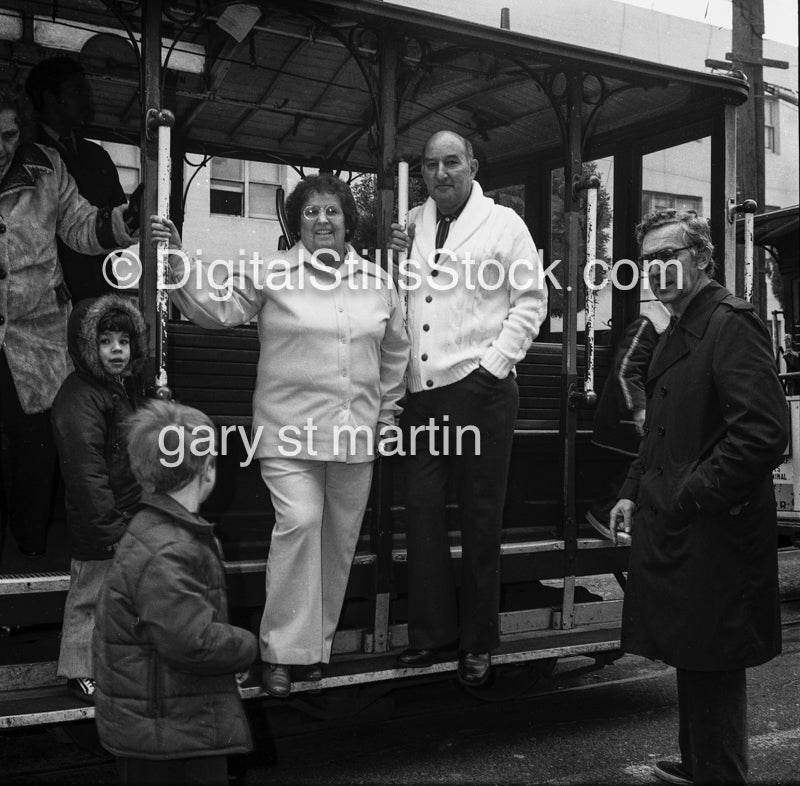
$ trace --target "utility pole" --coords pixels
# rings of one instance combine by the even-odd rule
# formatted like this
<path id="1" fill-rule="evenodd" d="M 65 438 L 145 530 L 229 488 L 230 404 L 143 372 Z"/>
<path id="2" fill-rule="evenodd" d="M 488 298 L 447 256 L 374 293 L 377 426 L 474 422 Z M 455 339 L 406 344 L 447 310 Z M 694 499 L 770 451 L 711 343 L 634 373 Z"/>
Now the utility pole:
<path id="1" fill-rule="evenodd" d="M 741 203 L 747 199 L 756 200 L 759 212 L 765 210 L 765 169 L 764 108 L 765 92 L 763 74 L 763 67 L 788 68 L 789 64 L 783 61 L 770 60 L 763 58 L 764 11 L 763 0 L 732 0 L 732 52 L 726 53 L 726 61 L 707 60 L 705 66 L 743 72 L 749 82 L 750 92 L 749 100 L 738 108 L 737 123 L 737 187 L 736 202 Z M 766 302 L 764 252 L 757 246 L 754 255 L 753 303 L 763 320 L 766 316 Z M 743 292 L 743 262 L 740 250 L 737 254 L 737 281 L 728 283 L 739 294 Z"/>
<path id="2" fill-rule="evenodd" d="M 742 71 L 747 77 L 750 87 L 750 99 L 738 109 L 737 138 L 737 203 L 742 203 L 746 198 L 757 201 L 759 211 L 765 210 L 765 172 L 763 49 L 764 19 L 763 0 L 732 0 L 732 52 L 725 55 L 733 62 L 733 67 Z M 763 250 L 757 246 L 754 250 L 753 301 L 757 313 L 764 319 L 766 315 L 766 301 Z M 743 265 L 737 265 L 737 270 L 741 270 Z"/>

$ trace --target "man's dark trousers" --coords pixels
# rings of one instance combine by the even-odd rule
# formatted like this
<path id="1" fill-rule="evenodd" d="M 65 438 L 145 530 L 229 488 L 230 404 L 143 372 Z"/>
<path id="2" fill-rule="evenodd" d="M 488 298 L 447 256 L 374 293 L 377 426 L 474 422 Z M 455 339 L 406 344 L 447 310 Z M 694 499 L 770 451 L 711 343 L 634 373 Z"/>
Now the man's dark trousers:
<path id="1" fill-rule="evenodd" d="M 693 774 L 693 784 L 705 786 L 711 784 L 747 784 L 748 759 L 747 750 L 747 713 L 745 668 L 729 671 L 712 672 L 677 669 L 677 677 L 679 708 L 679 743 L 683 766 Z"/>
<path id="2" fill-rule="evenodd" d="M 476 653 L 489 651 L 499 645 L 500 541 L 505 491 L 519 397 L 516 381 L 511 373 L 501 381 L 482 368 L 448 386 L 411 394 L 402 416 L 405 454 L 404 458 L 409 595 L 409 647 L 433 650 L 458 639 L 462 650 Z M 462 541 L 461 587 L 457 600 L 445 507 L 450 476 L 455 490 Z M 457 446 L 457 428 L 476 427 L 480 435 L 479 445 L 472 432 L 462 431 L 461 446 Z M 411 455 L 410 428 L 426 426 L 414 439 L 415 455 Z M 436 427 L 433 451 L 430 444 L 430 419 Z"/>

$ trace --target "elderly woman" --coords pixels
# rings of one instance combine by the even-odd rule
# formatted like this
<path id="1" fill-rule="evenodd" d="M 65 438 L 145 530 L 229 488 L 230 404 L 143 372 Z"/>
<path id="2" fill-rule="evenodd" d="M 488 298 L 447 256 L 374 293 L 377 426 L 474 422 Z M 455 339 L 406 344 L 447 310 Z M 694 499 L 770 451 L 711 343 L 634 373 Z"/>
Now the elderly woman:
<path id="1" fill-rule="evenodd" d="M 56 454 L 50 425 L 50 409 L 54 396 L 71 369 L 67 348 L 67 322 L 70 311 L 70 298 L 57 257 L 56 236 L 78 252 L 93 254 L 132 243 L 133 213 L 124 204 L 114 209 L 99 209 L 83 199 L 57 152 L 49 147 L 23 142 L 24 111 L 14 91 L 0 86 L 0 346 L 0 426 L 7 440 L 12 459 L 6 462 L 11 477 L 5 479 L 10 528 L 23 555 L 34 558 L 44 553 L 56 463 Z"/>
<path id="2" fill-rule="evenodd" d="M 253 405 L 253 431 L 262 477 L 270 492 L 276 516 L 266 569 L 266 601 L 260 632 L 264 690 L 276 697 L 290 693 L 290 665 L 294 665 L 296 679 L 321 679 L 321 664 L 328 661 L 370 487 L 375 446 L 381 427 L 395 425 L 409 351 L 398 295 L 391 279 L 380 267 L 357 256 L 346 240 L 357 224 L 357 209 L 348 185 L 329 174 L 305 178 L 286 201 L 290 229 L 301 237 L 294 247 L 250 271 L 231 271 L 218 281 L 209 281 L 200 263 L 183 255 L 170 254 L 172 281 L 187 282 L 170 293 L 173 300 L 194 323 L 210 328 L 242 325 L 257 316 L 261 347 Z M 173 248 L 180 247 L 180 238 L 171 222 L 153 217 L 153 240 L 168 240 Z"/>

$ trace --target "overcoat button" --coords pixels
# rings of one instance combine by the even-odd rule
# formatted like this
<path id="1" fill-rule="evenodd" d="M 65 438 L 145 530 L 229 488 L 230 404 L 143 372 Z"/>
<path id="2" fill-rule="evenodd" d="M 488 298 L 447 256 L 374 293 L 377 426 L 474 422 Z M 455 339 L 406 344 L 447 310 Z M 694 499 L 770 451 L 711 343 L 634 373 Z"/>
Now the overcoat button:
<path id="1" fill-rule="evenodd" d="M 432 387 L 434 383 L 433 382 L 432 380 L 428 380 L 426 383 L 427 388 L 428 387 Z"/>
<path id="2" fill-rule="evenodd" d="M 428 357 L 429 356 L 425 353 L 424 352 L 421 356 L 421 360 L 423 361 L 427 361 Z"/>
<path id="3" fill-rule="evenodd" d="M 662 398 L 666 397 L 668 391 L 666 387 L 662 387 L 660 392 Z"/>
<path id="4" fill-rule="evenodd" d="M 661 426 L 659 426 L 658 429 L 658 433 L 660 436 L 664 436 L 665 434 L 665 427 Z"/>
<path id="5" fill-rule="evenodd" d="M 662 476 L 664 472 L 663 467 L 659 466 L 656 470 L 656 474 L 659 476 Z"/>

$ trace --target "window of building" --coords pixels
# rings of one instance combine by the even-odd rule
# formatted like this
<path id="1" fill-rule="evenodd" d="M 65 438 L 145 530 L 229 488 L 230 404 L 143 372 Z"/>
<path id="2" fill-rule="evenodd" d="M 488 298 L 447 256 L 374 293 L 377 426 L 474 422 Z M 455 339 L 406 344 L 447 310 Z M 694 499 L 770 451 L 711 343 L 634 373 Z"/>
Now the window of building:
<path id="1" fill-rule="evenodd" d="M 663 210 L 671 208 L 692 213 L 698 216 L 703 216 L 703 199 L 699 196 L 682 195 L 651 191 L 642 191 L 642 215 L 654 210 Z"/>
<path id="2" fill-rule="evenodd" d="M 211 161 L 210 208 L 211 213 L 238 216 L 244 215 L 244 162 L 237 159 L 215 157 Z"/>
<path id="3" fill-rule="evenodd" d="M 779 106 L 777 98 L 764 97 L 764 131 L 765 149 L 778 155 L 779 151 L 779 135 L 778 114 Z"/>
<path id="4" fill-rule="evenodd" d="M 281 182 L 280 165 L 261 162 L 250 162 L 227 158 L 216 157 L 211 162 L 210 213 L 253 218 L 272 219 L 277 217 L 275 197 Z"/>

